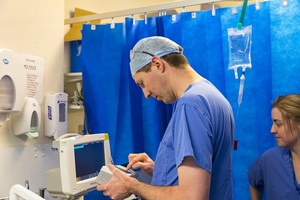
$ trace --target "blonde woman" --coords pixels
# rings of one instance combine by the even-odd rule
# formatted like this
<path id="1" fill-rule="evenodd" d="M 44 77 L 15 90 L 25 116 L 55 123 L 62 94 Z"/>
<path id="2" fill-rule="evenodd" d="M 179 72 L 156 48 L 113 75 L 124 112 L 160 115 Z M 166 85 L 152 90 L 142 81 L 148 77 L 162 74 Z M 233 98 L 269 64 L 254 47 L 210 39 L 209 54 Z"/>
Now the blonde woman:
<path id="1" fill-rule="evenodd" d="M 273 200 L 300 200 L 300 122 L 300 95 L 296 94 L 291 94 L 293 95 L 279 96 L 272 104 L 272 110 L 271 114 L 273 123 L 271 129 L 271 133 L 275 136 L 278 146 L 268 150 L 261 155 L 249 169 L 248 174 L 250 188 L 251 200 L 258 200 L 262 199 Z"/>

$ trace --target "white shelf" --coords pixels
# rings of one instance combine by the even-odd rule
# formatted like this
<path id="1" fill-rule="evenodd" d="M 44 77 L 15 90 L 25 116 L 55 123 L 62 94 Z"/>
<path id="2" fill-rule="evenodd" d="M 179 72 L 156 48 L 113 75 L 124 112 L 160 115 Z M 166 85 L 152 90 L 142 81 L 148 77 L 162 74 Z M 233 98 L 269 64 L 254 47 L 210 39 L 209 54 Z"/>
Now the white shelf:
<path id="1" fill-rule="evenodd" d="M 73 82 L 82 81 L 82 73 L 80 72 L 76 72 L 78 73 L 65 73 L 65 77 L 64 81 L 65 83 L 69 83 Z"/>
<path id="2" fill-rule="evenodd" d="M 82 110 L 83 108 L 83 106 L 81 105 L 69 105 L 69 109 L 76 110 Z"/>

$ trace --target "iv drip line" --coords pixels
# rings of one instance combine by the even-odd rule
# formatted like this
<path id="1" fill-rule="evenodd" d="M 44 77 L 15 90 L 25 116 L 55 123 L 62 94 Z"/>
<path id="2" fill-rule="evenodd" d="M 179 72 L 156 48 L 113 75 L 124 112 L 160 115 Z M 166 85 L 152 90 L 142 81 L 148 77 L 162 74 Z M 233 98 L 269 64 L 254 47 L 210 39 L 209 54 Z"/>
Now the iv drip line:
<path id="1" fill-rule="evenodd" d="M 238 96 L 238 105 L 240 108 L 241 102 L 242 104 L 243 92 L 244 88 L 245 76 L 245 68 L 243 68 L 242 74 L 240 78 L 240 82 Z"/>
<path id="2" fill-rule="evenodd" d="M 240 77 L 240 82 L 238 96 L 238 107 L 236 115 L 236 118 L 238 118 L 238 117 L 240 106 L 242 102 L 244 87 L 245 77 L 245 73 L 246 69 L 244 66 L 242 70 L 242 75 Z"/>

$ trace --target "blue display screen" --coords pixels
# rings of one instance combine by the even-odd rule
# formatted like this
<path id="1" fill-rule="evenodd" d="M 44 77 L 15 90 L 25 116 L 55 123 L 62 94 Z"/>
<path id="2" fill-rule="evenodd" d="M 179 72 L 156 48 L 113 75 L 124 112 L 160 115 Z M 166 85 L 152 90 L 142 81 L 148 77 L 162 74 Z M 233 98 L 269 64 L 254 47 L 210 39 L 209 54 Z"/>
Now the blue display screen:
<path id="1" fill-rule="evenodd" d="M 105 165 L 105 156 L 104 143 L 102 142 L 92 142 L 94 143 L 89 143 L 77 145 L 74 146 L 75 165 L 76 171 L 76 175 L 77 181 L 79 181 L 91 178 L 97 176 L 102 166 Z"/>

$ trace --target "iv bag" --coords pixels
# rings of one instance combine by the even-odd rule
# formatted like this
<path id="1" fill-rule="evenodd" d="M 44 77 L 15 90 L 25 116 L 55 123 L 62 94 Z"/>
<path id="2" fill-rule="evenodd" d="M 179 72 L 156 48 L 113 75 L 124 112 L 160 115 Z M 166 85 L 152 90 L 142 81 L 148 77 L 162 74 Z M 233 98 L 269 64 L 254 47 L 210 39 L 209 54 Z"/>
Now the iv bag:
<path id="1" fill-rule="evenodd" d="M 239 67 L 241 67 L 245 72 L 246 68 L 252 68 L 251 60 L 251 57 L 252 29 L 252 25 L 245 27 L 241 28 L 229 28 L 228 31 L 229 54 L 229 64 L 228 69 L 233 69 L 234 71 L 235 76 L 236 80 L 238 78 L 237 69 Z"/>

